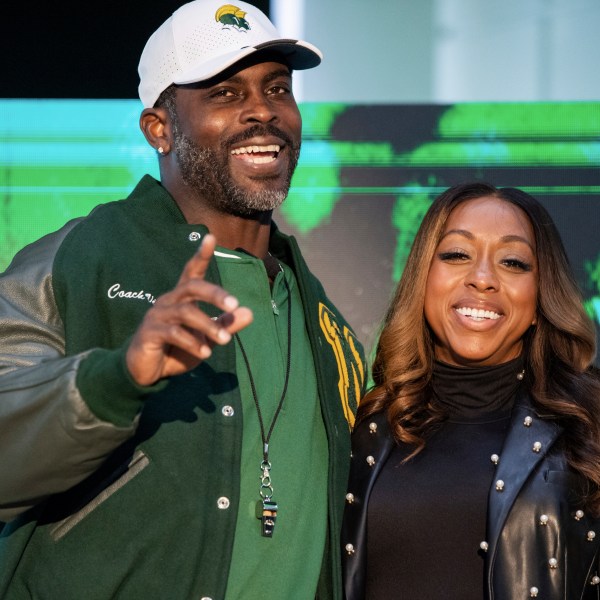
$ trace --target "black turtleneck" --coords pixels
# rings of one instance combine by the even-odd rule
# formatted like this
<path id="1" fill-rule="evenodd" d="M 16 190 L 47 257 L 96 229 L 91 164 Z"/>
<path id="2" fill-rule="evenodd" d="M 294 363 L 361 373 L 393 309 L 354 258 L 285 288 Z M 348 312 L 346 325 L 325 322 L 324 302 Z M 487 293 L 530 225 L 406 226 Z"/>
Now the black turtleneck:
<path id="1" fill-rule="evenodd" d="M 494 367 L 464 368 L 437 362 L 434 366 L 432 382 L 433 394 L 449 418 L 428 438 L 425 449 L 406 464 L 400 464 L 406 453 L 406 448 L 398 447 L 392 452 L 374 485 L 368 506 L 367 600 L 398 598 L 426 600 L 481 600 L 484 596 L 484 556 L 479 545 L 486 537 L 487 498 L 494 471 L 491 454 L 500 454 L 520 380 L 517 376 L 523 369 L 521 358 Z"/>

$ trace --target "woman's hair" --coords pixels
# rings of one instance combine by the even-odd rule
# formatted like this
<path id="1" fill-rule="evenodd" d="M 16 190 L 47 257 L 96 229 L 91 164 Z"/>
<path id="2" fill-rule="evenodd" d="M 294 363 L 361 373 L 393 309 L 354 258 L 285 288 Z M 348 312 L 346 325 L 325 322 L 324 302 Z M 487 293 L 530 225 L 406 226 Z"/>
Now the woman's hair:
<path id="1" fill-rule="evenodd" d="M 415 447 L 409 459 L 425 447 L 425 435 L 445 418 L 431 399 L 431 381 L 434 356 L 432 333 L 424 317 L 424 300 L 429 269 L 449 215 L 455 207 L 466 201 L 491 196 L 519 207 L 527 216 L 533 229 L 538 267 L 538 284 L 536 324 L 526 332 L 524 342 L 526 380 L 532 400 L 540 412 L 553 417 L 564 427 L 564 441 L 569 464 L 591 483 L 587 498 L 590 505 L 600 510 L 600 383 L 592 364 L 595 356 L 595 326 L 584 310 L 580 292 L 571 270 L 558 230 L 545 208 L 533 197 L 516 188 L 500 188 L 478 182 L 453 186 L 437 197 L 427 212 L 417 233 L 402 276 L 383 323 L 373 367 L 374 386 L 360 403 L 358 414 L 359 422 L 375 412 L 386 411 L 395 439 Z"/>

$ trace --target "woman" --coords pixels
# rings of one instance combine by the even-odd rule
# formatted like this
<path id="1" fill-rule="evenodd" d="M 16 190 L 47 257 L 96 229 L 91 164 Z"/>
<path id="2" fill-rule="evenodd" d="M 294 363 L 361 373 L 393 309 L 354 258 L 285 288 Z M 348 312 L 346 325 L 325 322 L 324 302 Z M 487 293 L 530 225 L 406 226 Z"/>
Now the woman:
<path id="1" fill-rule="evenodd" d="M 361 402 L 353 438 L 353 455 L 342 537 L 346 599 L 452 599 L 461 600 L 541 598 L 569 600 L 599 598 L 600 484 L 600 380 L 594 375 L 595 329 L 585 312 L 558 233 L 547 211 L 533 198 L 520 190 L 477 183 L 453 186 L 434 201 L 421 224 L 396 293 L 383 325 L 373 369 L 374 387 Z"/>

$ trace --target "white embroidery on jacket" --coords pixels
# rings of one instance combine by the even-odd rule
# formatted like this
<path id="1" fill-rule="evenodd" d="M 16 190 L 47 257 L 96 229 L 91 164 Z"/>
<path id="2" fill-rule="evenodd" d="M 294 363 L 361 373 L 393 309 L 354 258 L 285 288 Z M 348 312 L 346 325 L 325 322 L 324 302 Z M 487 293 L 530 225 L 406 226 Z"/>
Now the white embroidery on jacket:
<path id="1" fill-rule="evenodd" d="M 144 300 L 152 304 L 156 302 L 155 298 L 152 294 L 148 293 L 143 290 L 135 291 L 125 291 L 121 290 L 121 283 L 114 283 L 108 290 L 107 294 L 109 298 L 113 299 L 118 298 L 122 298 Z"/>

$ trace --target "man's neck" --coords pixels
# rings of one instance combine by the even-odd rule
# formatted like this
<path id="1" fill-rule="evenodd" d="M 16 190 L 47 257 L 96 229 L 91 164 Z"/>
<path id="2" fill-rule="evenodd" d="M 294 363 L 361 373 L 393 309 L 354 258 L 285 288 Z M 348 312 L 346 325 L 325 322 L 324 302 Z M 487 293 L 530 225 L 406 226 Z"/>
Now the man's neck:
<path id="1" fill-rule="evenodd" d="M 271 213 L 267 216 L 262 214 L 260 219 L 252 219 L 220 214 L 217 219 L 208 219 L 203 221 L 211 233 L 215 235 L 218 245 L 230 249 L 241 249 L 259 258 L 265 258 L 268 253 L 269 241 L 271 226 Z"/>
<path id="2" fill-rule="evenodd" d="M 271 225 L 271 212 L 259 213 L 252 217 L 241 217 L 217 210 L 213 207 L 198 204 L 192 205 L 183 205 L 177 202 L 187 222 L 205 225 L 216 238 L 219 246 L 231 249 L 241 248 L 255 256 L 263 258 L 267 255 L 268 249 Z"/>
<path id="3" fill-rule="evenodd" d="M 263 259 L 268 253 L 272 212 L 268 211 L 257 214 L 251 217 L 241 217 L 224 212 L 200 198 L 181 182 L 180 178 L 174 179 L 167 177 L 161 172 L 162 184 L 172 196 L 188 223 L 205 225 L 216 238 L 219 246 L 231 249 L 241 248 L 255 256 Z"/>

